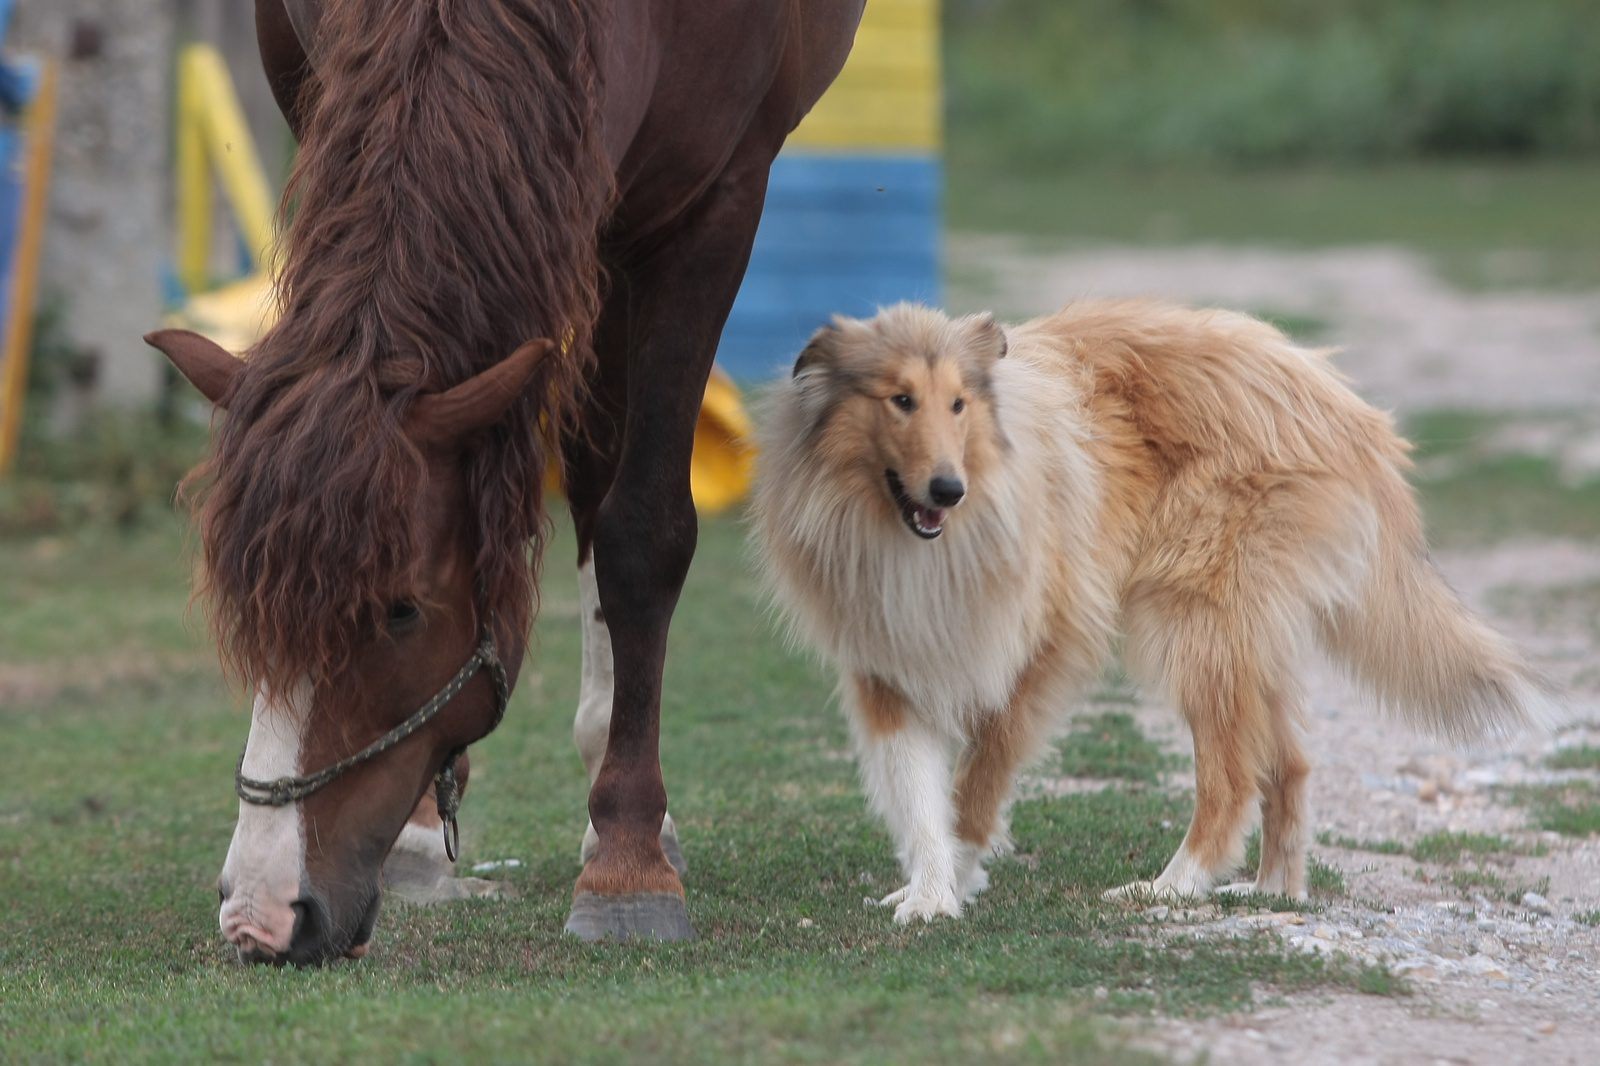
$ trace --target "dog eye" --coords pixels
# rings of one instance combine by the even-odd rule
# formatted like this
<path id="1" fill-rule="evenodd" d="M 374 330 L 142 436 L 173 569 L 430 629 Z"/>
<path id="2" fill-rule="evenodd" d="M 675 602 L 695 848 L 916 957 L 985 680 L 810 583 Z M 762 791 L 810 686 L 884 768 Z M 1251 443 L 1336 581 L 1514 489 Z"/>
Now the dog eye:
<path id="1" fill-rule="evenodd" d="M 964 399 L 958 398 L 953 402 L 952 409 L 953 413 L 959 413 L 963 411 L 965 404 Z"/>
<path id="2" fill-rule="evenodd" d="M 901 393 L 896 395 L 891 398 L 891 402 L 902 411 L 909 412 L 915 409 L 915 401 L 910 395 Z"/>

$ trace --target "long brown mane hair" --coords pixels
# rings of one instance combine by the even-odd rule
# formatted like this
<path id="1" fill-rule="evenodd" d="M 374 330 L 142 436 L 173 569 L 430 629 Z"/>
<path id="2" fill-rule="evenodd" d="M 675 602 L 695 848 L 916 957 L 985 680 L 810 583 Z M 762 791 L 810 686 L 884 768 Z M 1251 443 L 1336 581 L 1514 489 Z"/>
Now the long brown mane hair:
<path id="1" fill-rule="evenodd" d="M 196 501 L 205 565 L 202 587 L 226 664 L 242 679 L 284 692 L 302 675 L 322 683 L 346 666 L 356 634 L 382 620 L 388 601 L 406 595 L 419 550 L 410 507 L 424 470 L 421 457 L 400 430 L 415 395 L 445 389 L 491 366 L 528 339 L 544 336 L 567 341 L 507 417 L 462 459 L 478 539 L 478 605 L 525 633 L 534 610 L 544 523 L 542 423 L 570 409 L 600 301 L 596 238 L 612 184 L 598 141 L 597 7 L 582 0 L 329 0 L 313 60 L 318 88 L 285 202 L 293 206 L 279 287 L 283 316 L 251 354 L 216 433 L 213 454 L 185 486 Z"/>

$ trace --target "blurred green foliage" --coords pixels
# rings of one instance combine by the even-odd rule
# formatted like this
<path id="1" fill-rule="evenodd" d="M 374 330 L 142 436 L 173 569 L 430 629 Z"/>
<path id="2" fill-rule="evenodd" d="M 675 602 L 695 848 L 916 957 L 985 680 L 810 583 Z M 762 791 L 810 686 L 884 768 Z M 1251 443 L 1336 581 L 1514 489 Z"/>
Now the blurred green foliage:
<path id="1" fill-rule="evenodd" d="M 1140 164 L 1359 161 L 1412 157 L 1590 153 L 1600 146 L 1600 0 L 947 0 L 948 94 L 951 150 L 998 154 L 1014 165 L 1047 166 L 1094 161 Z"/>
<path id="2" fill-rule="evenodd" d="M 206 428 L 186 419 L 164 420 L 152 412 L 97 412 L 68 434 L 50 433 L 40 403 L 27 413 L 15 466 L 0 482 L 0 535 L 36 535 L 92 526 L 131 528 L 172 509 L 178 481 L 201 459 L 206 441 Z"/>
<path id="3" fill-rule="evenodd" d="M 172 508 L 178 482 L 202 457 L 209 431 L 190 409 L 201 410 L 197 393 L 181 383 L 158 409 L 116 410 L 92 405 L 90 393 L 97 370 L 95 355 L 73 342 L 68 328 L 70 303 L 59 295 L 45 298 L 37 315 L 29 367 L 29 392 L 14 466 L 0 478 L 0 536 L 44 534 L 95 526 L 129 528 Z"/>

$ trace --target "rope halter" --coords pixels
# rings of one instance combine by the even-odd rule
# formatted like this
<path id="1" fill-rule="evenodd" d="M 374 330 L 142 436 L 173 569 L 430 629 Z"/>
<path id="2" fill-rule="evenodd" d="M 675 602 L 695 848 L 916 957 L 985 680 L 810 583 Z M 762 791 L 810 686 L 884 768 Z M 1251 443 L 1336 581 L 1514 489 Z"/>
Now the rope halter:
<path id="1" fill-rule="evenodd" d="M 253 805 L 279 807 L 300 801 L 326 786 L 349 770 L 376 757 L 417 732 L 446 708 L 481 668 L 488 667 L 495 688 L 495 710 L 489 733 L 501 723 L 509 700 L 509 682 L 489 626 L 483 626 L 479 643 L 464 665 L 438 693 L 411 716 L 361 750 L 313 774 L 284 776 L 266 782 L 245 777 L 242 770 L 245 755 L 242 751 L 236 769 L 236 791 L 240 799 Z M 441 817 L 446 853 L 452 863 L 456 862 L 459 845 L 458 811 L 461 799 L 455 764 L 465 750 L 464 745 L 450 751 L 433 782 L 438 813 Z"/>

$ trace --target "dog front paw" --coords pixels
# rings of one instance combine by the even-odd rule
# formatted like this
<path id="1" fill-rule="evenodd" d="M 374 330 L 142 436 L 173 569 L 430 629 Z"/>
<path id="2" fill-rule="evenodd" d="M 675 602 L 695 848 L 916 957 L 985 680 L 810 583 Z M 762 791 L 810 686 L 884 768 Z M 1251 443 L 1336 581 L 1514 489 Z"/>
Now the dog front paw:
<path id="1" fill-rule="evenodd" d="M 1103 892 L 1102 899 L 1108 902 L 1116 902 L 1137 905 L 1147 904 L 1156 901 L 1156 891 L 1152 881 L 1135 881 Z"/>
<path id="2" fill-rule="evenodd" d="M 953 892 L 931 892 L 917 889 L 910 884 L 883 898 L 879 906 L 895 907 L 894 919 L 897 924 L 907 925 L 918 919 L 928 923 L 941 916 L 960 918 L 961 907 Z"/>
<path id="3" fill-rule="evenodd" d="M 1285 896 L 1298 900 L 1306 900 L 1309 896 L 1303 888 L 1296 892 L 1291 892 L 1280 878 L 1272 883 L 1263 884 L 1261 881 L 1232 883 L 1215 887 L 1212 891 L 1215 895 L 1242 898 L 1254 895 L 1271 896 Z"/>
<path id="4" fill-rule="evenodd" d="M 1203 893 L 1187 893 L 1158 881 L 1138 881 L 1105 891 L 1102 895 L 1103 900 L 1139 907 L 1160 903 L 1171 903 L 1197 900 L 1203 897 Z"/>

